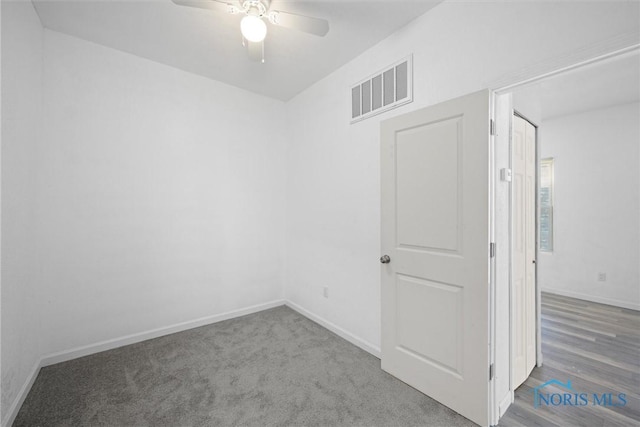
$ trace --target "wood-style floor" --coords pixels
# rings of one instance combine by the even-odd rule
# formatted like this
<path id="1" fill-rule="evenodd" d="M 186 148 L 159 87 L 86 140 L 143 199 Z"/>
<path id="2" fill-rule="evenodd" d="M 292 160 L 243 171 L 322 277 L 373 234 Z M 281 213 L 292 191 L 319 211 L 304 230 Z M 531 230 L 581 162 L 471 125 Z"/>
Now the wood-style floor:
<path id="1" fill-rule="evenodd" d="M 542 337 L 543 367 L 535 367 L 530 377 L 515 391 L 515 401 L 500 421 L 500 426 L 640 426 L 640 312 L 551 294 L 542 293 Z M 583 406 L 560 405 L 556 406 L 543 404 L 534 408 L 534 389 L 552 379 L 565 383 L 570 379 L 574 393 L 587 393 L 588 404 Z M 612 403 L 622 403 L 617 397 L 619 393 L 625 393 L 626 405 L 617 407 L 593 405 L 593 394 L 613 393 Z M 566 393 L 564 389 L 556 385 L 545 387 L 545 393 Z"/>

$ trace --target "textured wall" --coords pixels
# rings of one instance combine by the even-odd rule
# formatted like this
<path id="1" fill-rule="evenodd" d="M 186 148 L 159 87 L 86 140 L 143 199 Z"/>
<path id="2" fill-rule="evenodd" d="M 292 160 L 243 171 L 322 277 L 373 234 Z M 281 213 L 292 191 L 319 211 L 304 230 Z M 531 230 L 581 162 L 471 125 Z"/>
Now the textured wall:
<path id="1" fill-rule="evenodd" d="M 39 358 L 38 330 L 39 320 L 36 301 L 37 290 L 35 282 L 36 260 L 34 225 L 36 167 L 34 162 L 42 121 L 42 43 L 43 29 L 30 1 L 1 2 L 2 14 L 2 162 L 1 168 L 2 194 L 2 246 L 1 269 L 2 292 L 1 305 L 2 326 L 1 335 L 2 413 L 4 418 Z"/>

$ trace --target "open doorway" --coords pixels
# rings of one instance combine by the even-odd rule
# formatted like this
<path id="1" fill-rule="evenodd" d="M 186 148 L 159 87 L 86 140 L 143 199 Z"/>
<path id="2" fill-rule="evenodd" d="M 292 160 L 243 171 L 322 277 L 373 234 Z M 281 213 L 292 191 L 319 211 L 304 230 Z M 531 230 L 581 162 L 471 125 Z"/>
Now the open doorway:
<path id="1" fill-rule="evenodd" d="M 640 369 L 637 357 L 640 351 L 640 175 L 640 56 L 635 49 L 611 57 L 499 92 L 496 101 L 498 136 L 508 134 L 509 149 L 497 169 L 505 168 L 496 184 L 497 207 L 506 196 L 512 209 L 503 216 L 508 219 L 508 258 L 509 269 L 509 389 L 511 396 L 496 395 L 502 425 L 517 424 L 522 417 L 545 424 L 591 425 L 595 422 L 614 419 L 623 424 L 639 423 L 638 381 L 632 379 Z M 516 284 L 526 272 L 517 272 L 518 219 L 514 209 L 518 199 L 515 166 L 515 136 L 519 118 L 513 116 L 515 111 L 537 125 L 535 235 L 534 257 L 537 284 L 534 296 L 536 306 L 535 323 L 522 323 L 523 312 Z M 522 344 L 532 335 L 537 347 L 535 368 L 528 374 L 530 363 L 523 357 Z M 548 401 L 549 396 L 586 393 L 586 401 Z M 602 395 L 610 399 L 603 404 Z"/>

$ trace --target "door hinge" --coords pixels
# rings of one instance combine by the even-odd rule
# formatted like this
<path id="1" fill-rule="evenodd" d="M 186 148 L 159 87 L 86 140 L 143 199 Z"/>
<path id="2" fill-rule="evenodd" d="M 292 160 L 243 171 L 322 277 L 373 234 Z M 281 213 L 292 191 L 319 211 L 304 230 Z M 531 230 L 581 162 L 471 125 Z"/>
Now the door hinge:
<path id="1" fill-rule="evenodd" d="M 490 135 L 494 136 L 496 135 L 495 122 L 493 119 L 490 119 Z"/>
<path id="2" fill-rule="evenodd" d="M 493 380 L 494 376 L 494 365 L 492 362 L 489 367 L 489 379 L 490 381 Z"/>
<path id="3" fill-rule="evenodd" d="M 490 249 L 489 247 L 490 253 L 490 258 L 491 258 L 495 257 L 496 249 L 496 244 L 492 242 L 491 244 L 490 242 Z"/>

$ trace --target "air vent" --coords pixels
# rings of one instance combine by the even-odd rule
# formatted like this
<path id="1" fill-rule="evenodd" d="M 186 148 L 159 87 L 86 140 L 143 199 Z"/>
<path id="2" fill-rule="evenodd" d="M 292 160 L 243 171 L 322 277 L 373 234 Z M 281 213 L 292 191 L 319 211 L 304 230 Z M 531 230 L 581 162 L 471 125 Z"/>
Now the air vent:
<path id="1" fill-rule="evenodd" d="M 351 123 L 354 123 L 413 101 L 412 84 L 412 55 L 401 60 L 379 72 L 372 75 L 351 88 L 351 98 L 352 102 L 351 119 Z"/>

